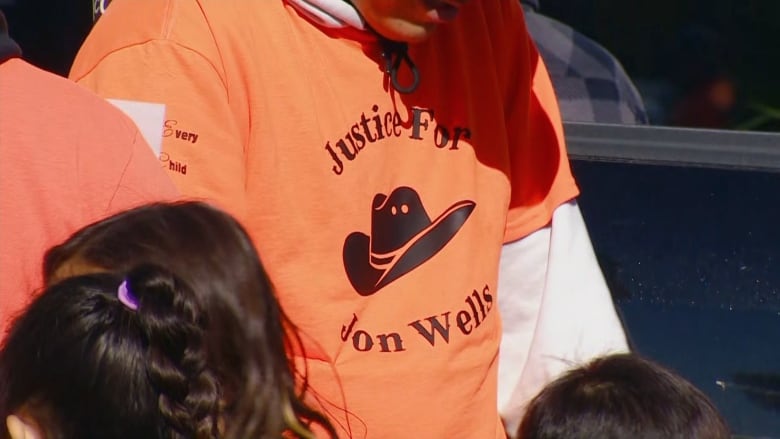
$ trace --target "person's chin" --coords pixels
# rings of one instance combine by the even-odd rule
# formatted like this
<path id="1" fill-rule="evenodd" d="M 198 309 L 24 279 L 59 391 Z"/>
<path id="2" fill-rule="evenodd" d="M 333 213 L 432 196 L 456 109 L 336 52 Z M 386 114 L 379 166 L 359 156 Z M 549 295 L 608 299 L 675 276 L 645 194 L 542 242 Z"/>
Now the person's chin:
<path id="1" fill-rule="evenodd" d="M 379 34 L 390 40 L 412 44 L 422 43 L 428 39 L 435 31 L 437 27 L 437 23 L 414 23 L 406 21 L 397 20 L 388 23 L 380 29 L 375 29 Z"/>

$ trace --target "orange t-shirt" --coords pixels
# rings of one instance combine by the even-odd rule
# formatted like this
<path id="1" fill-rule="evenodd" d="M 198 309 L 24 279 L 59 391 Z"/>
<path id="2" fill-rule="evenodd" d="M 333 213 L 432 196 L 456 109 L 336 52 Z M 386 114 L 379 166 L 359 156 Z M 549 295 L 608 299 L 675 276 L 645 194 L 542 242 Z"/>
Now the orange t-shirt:
<path id="1" fill-rule="evenodd" d="M 43 71 L 19 59 L 11 59 L 0 64 L 0 190 L 0 340 L 6 332 L 10 321 L 42 287 L 42 256 L 49 247 L 60 243 L 79 228 L 110 214 L 146 202 L 176 198 L 177 191 L 132 122 L 108 102 L 68 80 Z"/>
<path id="2" fill-rule="evenodd" d="M 496 304 L 498 261 L 502 242 L 521 238 L 549 223 L 553 209 L 578 194 L 567 161 L 557 106 L 547 74 L 525 30 L 517 0 L 474 0 L 461 7 L 459 20 L 439 28 L 429 41 L 409 48 L 409 55 L 420 71 L 420 87 L 412 94 L 399 94 L 389 85 L 379 44 L 366 32 L 320 28 L 283 1 L 247 2 L 243 0 L 164 0 L 137 5 L 133 0 L 114 0 L 82 47 L 71 72 L 72 78 L 106 97 L 165 103 L 168 109 L 162 155 L 174 180 L 186 195 L 212 199 L 242 219 L 252 235 L 287 313 L 317 343 L 308 346 L 310 381 L 345 437 L 504 438 L 496 406 L 496 361 L 501 329 Z M 400 82 L 407 83 L 411 75 L 402 67 Z M 349 412 L 348 424 L 338 410 Z"/>

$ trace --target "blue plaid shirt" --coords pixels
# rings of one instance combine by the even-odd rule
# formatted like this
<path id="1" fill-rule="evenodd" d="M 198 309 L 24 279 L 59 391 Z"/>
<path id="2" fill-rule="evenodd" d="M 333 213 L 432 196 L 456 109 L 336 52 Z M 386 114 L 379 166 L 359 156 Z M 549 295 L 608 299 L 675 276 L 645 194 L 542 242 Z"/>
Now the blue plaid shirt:
<path id="1" fill-rule="evenodd" d="M 590 122 L 628 124 L 648 124 L 648 119 L 641 96 L 618 60 L 606 49 L 594 41 L 560 22 L 538 13 L 539 0 L 521 0 L 524 6 L 527 27 L 548 69 L 558 98 L 563 120 L 577 122 Z"/>

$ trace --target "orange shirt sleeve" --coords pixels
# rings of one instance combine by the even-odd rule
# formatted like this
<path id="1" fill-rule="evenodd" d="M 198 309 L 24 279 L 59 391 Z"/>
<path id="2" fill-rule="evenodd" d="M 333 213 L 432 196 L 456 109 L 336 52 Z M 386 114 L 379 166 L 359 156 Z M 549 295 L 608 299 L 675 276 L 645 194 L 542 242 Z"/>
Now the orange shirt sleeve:
<path id="1" fill-rule="evenodd" d="M 551 221 L 553 211 L 560 205 L 578 195 L 578 190 L 571 173 L 557 100 L 548 72 L 526 28 L 521 6 L 518 1 L 503 1 L 502 19 L 511 21 L 500 28 L 509 30 L 498 37 L 496 42 L 504 52 L 513 55 L 505 57 L 507 65 L 497 67 L 503 70 L 506 94 L 505 118 L 510 139 L 516 139 L 509 154 L 512 190 L 505 234 L 505 243 L 522 238 L 546 225 Z"/>
<path id="2" fill-rule="evenodd" d="M 151 39 L 145 42 L 116 48 L 122 38 L 109 26 L 97 26 L 79 53 L 71 71 L 71 78 L 104 97 L 166 104 L 166 118 L 163 134 L 162 154 L 160 160 L 175 184 L 186 197 L 211 201 L 242 219 L 245 206 L 245 179 L 244 140 L 230 106 L 230 98 L 220 66 L 198 51 L 168 39 Z"/>

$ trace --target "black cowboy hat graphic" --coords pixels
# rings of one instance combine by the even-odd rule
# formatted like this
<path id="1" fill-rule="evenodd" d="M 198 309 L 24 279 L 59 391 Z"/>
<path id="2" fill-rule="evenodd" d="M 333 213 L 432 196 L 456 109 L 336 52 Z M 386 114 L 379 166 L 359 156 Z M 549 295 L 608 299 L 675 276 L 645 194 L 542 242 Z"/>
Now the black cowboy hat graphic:
<path id="1" fill-rule="evenodd" d="M 371 236 L 358 232 L 353 232 L 344 241 L 343 256 L 346 273 L 352 285 L 360 295 L 367 296 L 375 293 L 380 289 L 419 266 L 439 252 L 456 234 L 469 217 L 476 204 L 469 200 L 460 201 L 452 205 L 432 221 L 426 212 L 418 195 L 414 189 L 407 187 L 398 187 L 390 195 L 378 194 L 372 199 Z"/>

